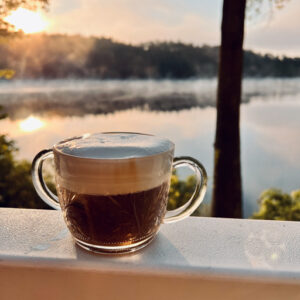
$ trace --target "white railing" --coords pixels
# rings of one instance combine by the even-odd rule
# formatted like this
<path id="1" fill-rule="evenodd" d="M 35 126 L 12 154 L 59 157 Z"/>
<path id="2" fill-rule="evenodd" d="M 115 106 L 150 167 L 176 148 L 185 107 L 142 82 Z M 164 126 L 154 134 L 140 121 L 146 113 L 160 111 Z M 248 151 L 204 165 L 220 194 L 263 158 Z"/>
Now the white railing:
<path id="1" fill-rule="evenodd" d="M 138 299 L 277 299 L 298 299 L 300 292 L 300 224 L 296 222 L 265 221 L 190 217 L 184 221 L 168 225 L 163 225 L 156 239 L 148 246 L 136 254 L 115 256 L 102 256 L 88 253 L 76 246 L 66 228 L 60 212 L 56 211 L 13 209 L 1 209 L 0 210 L 0 299 Z"/>

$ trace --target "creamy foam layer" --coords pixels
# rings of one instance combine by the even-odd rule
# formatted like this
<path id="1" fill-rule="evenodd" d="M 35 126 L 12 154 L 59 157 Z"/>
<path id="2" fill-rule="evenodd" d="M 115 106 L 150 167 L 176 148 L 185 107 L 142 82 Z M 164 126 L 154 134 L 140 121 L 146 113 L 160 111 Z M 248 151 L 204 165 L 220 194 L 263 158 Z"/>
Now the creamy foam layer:
<path id="1" fill-rule="evenodd" d="M 117 159 L 141 157 L 157 154 L 168 151 L 174 147 L 173 143 L 166 139 L 149 135 L 129 133 L 97 133 L 95 134 L 87 134 L 79 138 L 70 139 L 60 143 L 55 146 L 57 150 L 69 155 L 86 158 L 107 159 Z"/>
<path id="2" fill-rule="evenodd" d="M 58 186 L 80 194 L 101 195 L 112 195 L 133 193 L 151 189 L 160 185 L 165 182 L 170 180 L 172 165 L 174 147 L 173 143 L 165 139 L 152 136 L 123 133 L 118 134 L 95 134 L 62 142 L 54 147 L 54 151 L 56 172 L 56 179 Z"/>

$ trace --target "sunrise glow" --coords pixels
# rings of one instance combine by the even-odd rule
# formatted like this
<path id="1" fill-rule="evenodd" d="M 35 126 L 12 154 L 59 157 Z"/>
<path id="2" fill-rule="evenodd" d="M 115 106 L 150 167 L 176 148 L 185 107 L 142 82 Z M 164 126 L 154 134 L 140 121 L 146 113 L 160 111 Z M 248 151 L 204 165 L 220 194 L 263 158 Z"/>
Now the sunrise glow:
<path id="1" fill-rule="evenodd" d="M 13 11 L 10 15 L 5 18 L 5 21 L 14 26 L 16 30 L 22 30 L 25 34 L 40 32 L 46 29 L 48 25 L 47 21 L 45 19 L 42 15 L 41 13 L 32 11 L 22 8 L 18 8 L 17 10 Z"/>
<path id="2" fill-rule="evenodd" d="M 38 118 L 33 116 L 31 116 L 27 118 L 19 123 L 19 128 L 24 132 L 31 132 L 37 130 L 41 128 L 46 124 Z"/>

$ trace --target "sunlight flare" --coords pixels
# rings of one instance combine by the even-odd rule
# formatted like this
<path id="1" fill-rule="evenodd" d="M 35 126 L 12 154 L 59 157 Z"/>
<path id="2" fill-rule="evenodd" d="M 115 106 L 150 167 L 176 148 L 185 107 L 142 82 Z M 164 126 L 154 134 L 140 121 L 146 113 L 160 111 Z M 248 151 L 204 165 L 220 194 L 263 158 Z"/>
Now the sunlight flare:
<path id="1" fill-rule="evenodd" d="M 24 132 L 31 132 L 39 129 L 45 126 L 45 122 L 42 121 L 38 118 L 33 116 L 29 116 L 29 117 L 19 123 L 19 128 Z"/>
<path id="2" fill-rule="evenodd" d="M 20 7 L 9 15 L 4 20 L 15 27 L 16 30 L 21 30 L 25 33 L 27 34 L 40 32 L 46 29 L 48 25 L 48 23 L 42 15 L 41 13 L 28 10 Z"/>

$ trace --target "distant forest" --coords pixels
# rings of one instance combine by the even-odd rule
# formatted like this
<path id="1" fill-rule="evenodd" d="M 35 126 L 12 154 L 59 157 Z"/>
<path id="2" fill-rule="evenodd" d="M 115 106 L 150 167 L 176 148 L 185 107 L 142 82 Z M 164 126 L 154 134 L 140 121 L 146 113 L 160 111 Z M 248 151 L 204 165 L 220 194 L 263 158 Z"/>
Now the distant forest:
<path id="1" fill-rule="evenodd" d="M 34 34 L 0 42 L 0 69 L 10 69 L 15 71 L 15 77 L 29 79 L 88 78 L 111 79 L 144 78 L 172 78 L 176 79 L 207 77 L 213 77 L 217 76 L 219 47 L 205 46 L 200 47 L 189 44 L 170 42 L 154 42 L 137 45 L 124 44 L 110 39 L 78 36 Z M 300 58 L 276 57 L 268 54 L 262 55 L 249 51 L 245 51 L 244 60 L 244 77 L 300 77 Z"/>

